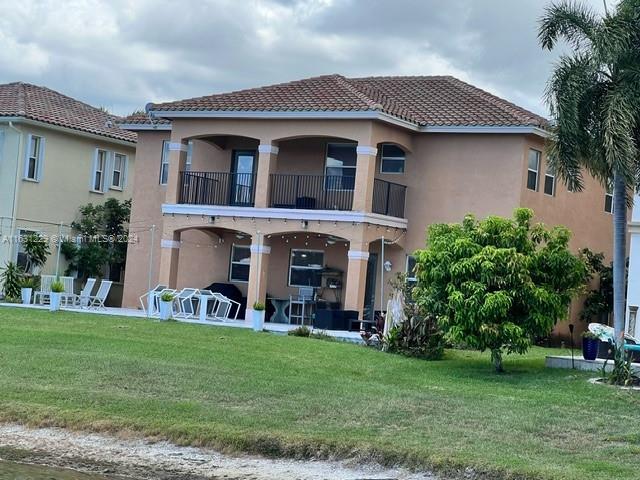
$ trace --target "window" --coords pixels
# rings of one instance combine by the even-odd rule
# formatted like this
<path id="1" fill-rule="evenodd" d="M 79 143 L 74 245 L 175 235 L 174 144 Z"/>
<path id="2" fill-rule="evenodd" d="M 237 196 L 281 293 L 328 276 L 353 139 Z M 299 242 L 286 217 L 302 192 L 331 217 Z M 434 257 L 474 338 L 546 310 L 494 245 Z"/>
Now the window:
<path id="1" fill-rule="evenodd" d="M 613 189 L 611 185 L 609 185 L 605 193 L 605 197 L 604 208 L 605 212 L 609 213 L 613 213 Z"/>
<path id="2" fill-rule="evenodd" d="M 107 164 L 108 152 L 104 150 L 97 149 L 95 154 L 94 165 L 92 180 L 92 190 L 96 192 L 104 192 L 104 174 Z"/>
<path id="3" fill-rule="evenodd" d="M 405 165 L 405 154 L 403 150 L 395 145 L 387 144 L 382 145 L 381 154 L 381 164 L 380 169 L 381 173 L 392 174 L 399 174 L 404 173 Z"/>
<path id="4" fill-rule="evenodd" d="M 124 186 L 125 174 L 127 163 L 127 156 L 119 153 L 115 153 L 114 156 L 111 188 L 123 190 Z"/>
<path id="5" fill-rule="evenodd" d="M 248 282 L 249 278 L 250 260 L 251 255 L 249 246 L 237 245 L 232 245 L 230 263 L 229 280 L 233 282 Z"/>
<path id="6" fill-rule="evenodd" d="M 169 166 L 169 148 L 170 140 L 164 140 L 162 148 L 161 161 L 160 173 L 159 182 L 162 185 L 166 185 L 168 180 Z"/>
<path id="7" fill-rule="evenodd" d="M 407 282 L 412 283 L 416 283 L 417 281 L 416 272 L 415 274 L 416 261 L 415 257 L 411 255 L 406 255 L 406 278 Z"/>
<path id="8" fill-rule="evenodd" d="M 291 253 L 289 273 L 289 286 L 298 287 L 321 287 L 321 273 L 323 269 L 324 261 L 324 251 L 292 249 Z"/>
<path id="9" fill-rule="evenodd" d="M 33 135 L 28 135 L 28 143 L 27 156 L 25 162 L 24 178 L 29 180 L 40 181 L 41 179 L 42 168 L 44 152 L 44 139 L 45 138 Z"/>
<path id="10" fill-rule="evenodd" d="M 534 191 L 538 191 L 538 175 L 539 171 L 540 163 L 541 152 L 536 150 L 531 149 L 529 150 L 528 161 L 527 188 Z"/>
<path id="11" fill-rule="evenodd" d="M 555 196 L 555 189 L 556 185 L 555 178 L 555 172 L 552 167 L 548 166 L 545 173 L 544 190 L 545 195 Z"/>
<path id="12" fill-rule="evenodd" d="M 356 144 L 336 144 L 328 143 L 327 148 L 325 175 L 326 177 L 325 182 L 326 190 L 353 190 L 355 184 L 356 162 L 357 157 L 356 150 Z"/>
<path id="13" fill-rule="evenodd" d="M 17 230 L 17 237 L 16 264 L 24 270 L 26 270 L 29 265 L 29 258 L 24 248 L 25 238 L 31 235 L 37 235 L 38 232 L 30 230 Z"/>

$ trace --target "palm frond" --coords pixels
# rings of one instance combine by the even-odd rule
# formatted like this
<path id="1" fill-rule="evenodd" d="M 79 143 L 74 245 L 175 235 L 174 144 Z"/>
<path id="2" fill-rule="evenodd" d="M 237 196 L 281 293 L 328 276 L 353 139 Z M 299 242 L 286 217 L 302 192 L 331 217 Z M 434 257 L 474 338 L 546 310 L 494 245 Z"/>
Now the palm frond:
<path id="1" fill-rule="evenodd" d="M 565 0 L 559 3 L 555 3 L 547 7 L 539 23 L 538 39 L 543 49 L 551 50 L 559 39 L 563 38 L 567 41 L 577 50 L 591 43 L 595 43 L 598 37 L 598 31 L 603 24 L 594 11 L 588 5 L 569 0 Z"/>

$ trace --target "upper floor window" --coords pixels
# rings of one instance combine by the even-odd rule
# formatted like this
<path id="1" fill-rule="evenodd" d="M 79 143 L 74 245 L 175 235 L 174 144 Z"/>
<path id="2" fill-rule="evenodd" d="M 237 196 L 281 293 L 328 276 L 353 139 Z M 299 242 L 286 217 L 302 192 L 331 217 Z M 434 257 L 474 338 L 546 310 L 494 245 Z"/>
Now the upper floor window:
<path id="1" fill-rule="evenodd" d="M 105 172 L 107 167 L 108 153 L 106 150 L 97 149 L 94 162 L 94 166 L 92 180 L 92 190 L 96 192 L 103 192 L 105 188 L 104 180 L 105 176 Z"/>
<path id="2" fill-rule="evenodd" d="M 37 181 L 41 180 L 44 155 L 44 138 L 39 136 L 29 135 L 28 138 L 27 154 L 25 162 L 24 174 L 24 178 L 30 180 Z"/>
<path id="3" fill-rule="evenodd" d="M 534 191 L 538 191 L 538 179 L 540 166 L 541 152 L 536 150 L 531 149 L 529 150 L 528 161 L 527 184 L 527 188 Z"/>
<path id="4" fill-rule="evenodd" d="M 114 155 L 112 175 L 111 188 L 122 190 L 124 188 L 125 172 L 127 164 L 127 156 L 123 154 L 119 153 L 115 153 Z"/>
<path id="5" fill-rule="evenodd" d="M 605 212 L 609 213 L 613 213 L 613 189 L 611 185 L 608 185 L 607 189 L 605 193 L 605 197 L 604 208 Z"/>
<path id="6" fill-rule="evenodd" d="M 236 245 L 232 245 L 231 254 L 229 276 L 229 280 L 233 282 L 248 282 L 249 278 L 250 261 L 251 255 L 249 246 L 245 245 Z"/>
<path id="7" fill-rule="evenodd" d="M 544 193 L 551 196 L 555 195 L 556 182 L 555 175 L 555 171 L 552 167 L 548 166 L 545 174 L 544 189 Z"/>
<path id="8" fill-rule="evenodd" d="M 326 163 L 325 171 L 326 179 L 326 190 L 353 190 L 355 184 L 356 162 L 357 157 L 356 150 L 356 144 L 329 143 L 327 146 Z"/>
<path id="9" fill-rule="evenodd" d="M 169 150 L 170 140 L 164 140 L 162 147 L 161 161 L 159 181 L 160 185 L 166 185 L 168 181 L 169 165 Z"/>
<path id="10" fill-rule="evenodd" d="M 404 173 L 405 167 L 405 154 L 403 150 L 396 145 L 388 144 L 384 144 L 381 148 L 381 157 L 380 172 L 384 174 L 399 174 Z"/>
<path id="11" fill-rule="evenodd" d="M 313 287 L 317 288 L 321 287 L 322 272 L 324 263 L 324 251 L 314 250 L 292 249 L 291 253 L 289 273 L 289 286 L 298 287 Z"/>

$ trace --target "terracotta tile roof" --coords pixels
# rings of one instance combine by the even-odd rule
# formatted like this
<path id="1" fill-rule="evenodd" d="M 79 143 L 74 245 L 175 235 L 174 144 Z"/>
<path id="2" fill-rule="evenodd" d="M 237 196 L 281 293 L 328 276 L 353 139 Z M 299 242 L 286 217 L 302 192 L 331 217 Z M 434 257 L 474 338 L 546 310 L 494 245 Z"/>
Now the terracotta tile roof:
<path id="1" fill-rule="evenodd" d="M 135 142 L 137 137 L 135 133 L 120 129 L 116 124 L 119 117 L 109 114 L 99 109 L 69 97 L 48 88 L 21 82 L 0 85 L 0 117 L 19 117 L 115 139 Z"/>
<path id="2" fill-rule="evenodd" d="M 122 124 L 131 125 L 171 125 L 171 122 L 167 119 L 155 117 L 151 118 L 145 113 L 136 113 L 119 119 L 117 124 L 124 125 Z"/>
<path id="3" fill-rule="evenodd" d="M 544 126 L 548 123 L 543 117 L 450 76 L 381 77 L 347 78 L 340 75 L 326 75 L 281 84 L 152 105 L 151 109 L 157 111 L 312 111 L 345 112 L 380 111 L 420 126 Z"/>

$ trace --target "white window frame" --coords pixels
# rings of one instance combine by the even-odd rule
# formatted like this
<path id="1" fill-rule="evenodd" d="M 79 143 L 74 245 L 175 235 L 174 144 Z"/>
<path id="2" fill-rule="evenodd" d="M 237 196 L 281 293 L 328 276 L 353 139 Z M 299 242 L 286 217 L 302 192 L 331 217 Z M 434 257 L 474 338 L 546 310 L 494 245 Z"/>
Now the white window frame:
<path id="1" fill-rule="evenodd" d="M 168 181 L 169 169 L 169 159 L 170 153 L 169 148 L 170 140 L 163 140 L 162 145 L 161 158 L 161 162 L 159 176 L 159 185 L 167 185 Z M 166 169 L 166 180 L 167 181 L 163 182 L 164 173 Z"/>
<path id="2" fill-rule="evenodd" d="M 128 155 L 120 152 L 113 152 L 113 167 L 111 170 L 111 179 L 109 188 L 113 190 L 120 191 L 124 190 L 126 184 L 126 180 L 128 161 Z M 122 160 L 120 167 L 120 171 L 116 169 L 116 161 L 119 156 Z M 119 184 L 114 184 L 115 172 L 119 172 Z"/>
<path id="3" fill-rule="evenodd" d="M 417 277 L 414 277 L 415 273 L 409 271 L 409 262 L 411 258 L 413 258 L 415 263 L 415 257 L 416 256 L 407 254 L 406 257 L 405 261 L 405 265 L 406 281 L 409 282 L 413 283 L 417 282 Z"/>
<path id="4" fill-rule="evenodd" d="M 325 179 L 323 183 L 323 189 L 326 191 L 355 191 L 355 178 L 357 170 L 357 143 L 351 142 L 327 142 L 325 148 L 325 154 L 324 173 Z M 346 146 L 353 146 L 356 150 L 356 165 L 353 167 L 330 167 L 327 165 L 329 145 Z M 350 189 L 340 188 L 342 189 L 334 188 L 327 188 L 326 178 L 328 177 L 327 170 L 329 168 L 341 168 L 342 170 L 347 169 L 354 169 L 354 188 Z M 341 176 L 344 177 L 344 175 Z"/>
<path id="5" fill-rule="evenodd" d="M 541 164 L 542 152 L 536 149 L 530 148 L 527 154 L 527 172 L 526 189 L 537 192 L 539 188 L 540 166 Z M 536 158 L 537 162 L 537 165 L 535 170 L 529 167 L 529 159 L 531 152 L 535 152 L 537 154 Z M 529 172 L 534 172 L 536 176 L 535 179 L 535 188 L 533 189 L 529 188 Z"/>
<path id="6" fill-rule="evenodd" d="M 185 165 L 185 171 L 189 172 L 192 168 L 193 152 L 193 140 L 189 140 L 187 145 L 187 149 Z"/>
<path id="7" fill-rule="evenodd" d="M 237 283 L 248 283 L 249 279 L 248 277 L 246 280 L 240 279 L 234 279 L 232 276 L 233 269 L 233 265 L 247 265 L 246 263 L 235 261 L 233 261 L 235 250 L 237 248 L 242 248 L 246 249 L 250 251 L 250 245 L 233 244 L 230 252 L 229 265 L 229 269 L 228 278 L 230 282 Z M 250 276 L 250 270 L 249 273 Z"/>
<path id="8" fill-rule="evenodd" d="M 552 169 L 547 165 L 547 167 L 545 173 L 545 179 L 543 187 L 543 193 L 548 196 L 554 197 L 556 193 L 556 176 Z M 547 178 L 551 178 L 552 180 L 552 189 L 551 193 L 547 193 L 546 190 L 546 183 Z M 554 173 L 549 173 L 552 172 Z"/>
<path id="9" fill-rule="evenodd" d="M 605 190 L 605 197 L 604 195 L 605 200 L 604 207 L 604 212 L 609 214 L 613 214 L 614 206 L 614 202 L 613 204 L 614 199 L 613 188 L 614 187 L 610 186 Z M 611 198 L 611 209 L 609 212 L 606 207 L 607 203 L 607 198 Z"/>
<path id="10" fill-rule="evenodd" d="M 397 145 L 388 143 L 386 144 L 382 144 L 380 150 L 381 154 L 380 155 L 380 173 L 387 175 L 404 175 L 405 171 L 406 161 L 406 153 L 402 148 Z M 403 164 L 401 172 L 387 171 L 384 170 L 384 160 L 402 160 L 402 164 Z M 404 154 L 402 157 L 384 156 L 384 147 L 388 145 L 394 146 L 402 150 Z"/>
<path id="11" fill-rule="evenodd" d="M 29 134 L 27 138 L 23 179 L 27 181 L 40 182 L 42 178 L 42 174 L 44 159 L 45 138 L 42 136 Z M 29 176 L 29 167 L 32 158 L 35 162 L 34 167 L 34 177 Z M 32 143 L 37 140 L 38 144 L 35 158 L 31 155 L 32 149 Z"/>
<path id="12" fill-rule="evenodd" d="M 95 193 L 104 193 L 106 183 L 105 178 L 108 168 L 110 152 L 107 150 L 99 147 L 95 149 L 93 167 L 92 171 L 91 180 L 90 190 Z M 99 168 L 100 158 L 101 158 L 100 154 L 102 151 L 104 154 L 104 162 L 100 170 Z M 96 187 L 96 177 L 99 172 L 100 174 L 100 184 L 98 190 Z"/>
<path id="13" fill-rule="evenodd" d="M 325 252 L 324 250 L 302 249 L 291 249 L 290 252 L 289 259 L 288 282 L 288 286 L 293 287 L 302 288 L 307 287 L 316 288 L 320 288 L 321 286 L 300 285 L 296 284 L 292 284 L 291 277 L 292 269 L 303 270 L 307 270 L 322 271 L 324 268 Z M 300 266 L 294 266 L 292 263 L 294 252 L 322 253 L 322 261 L 320 267 Z"/>

